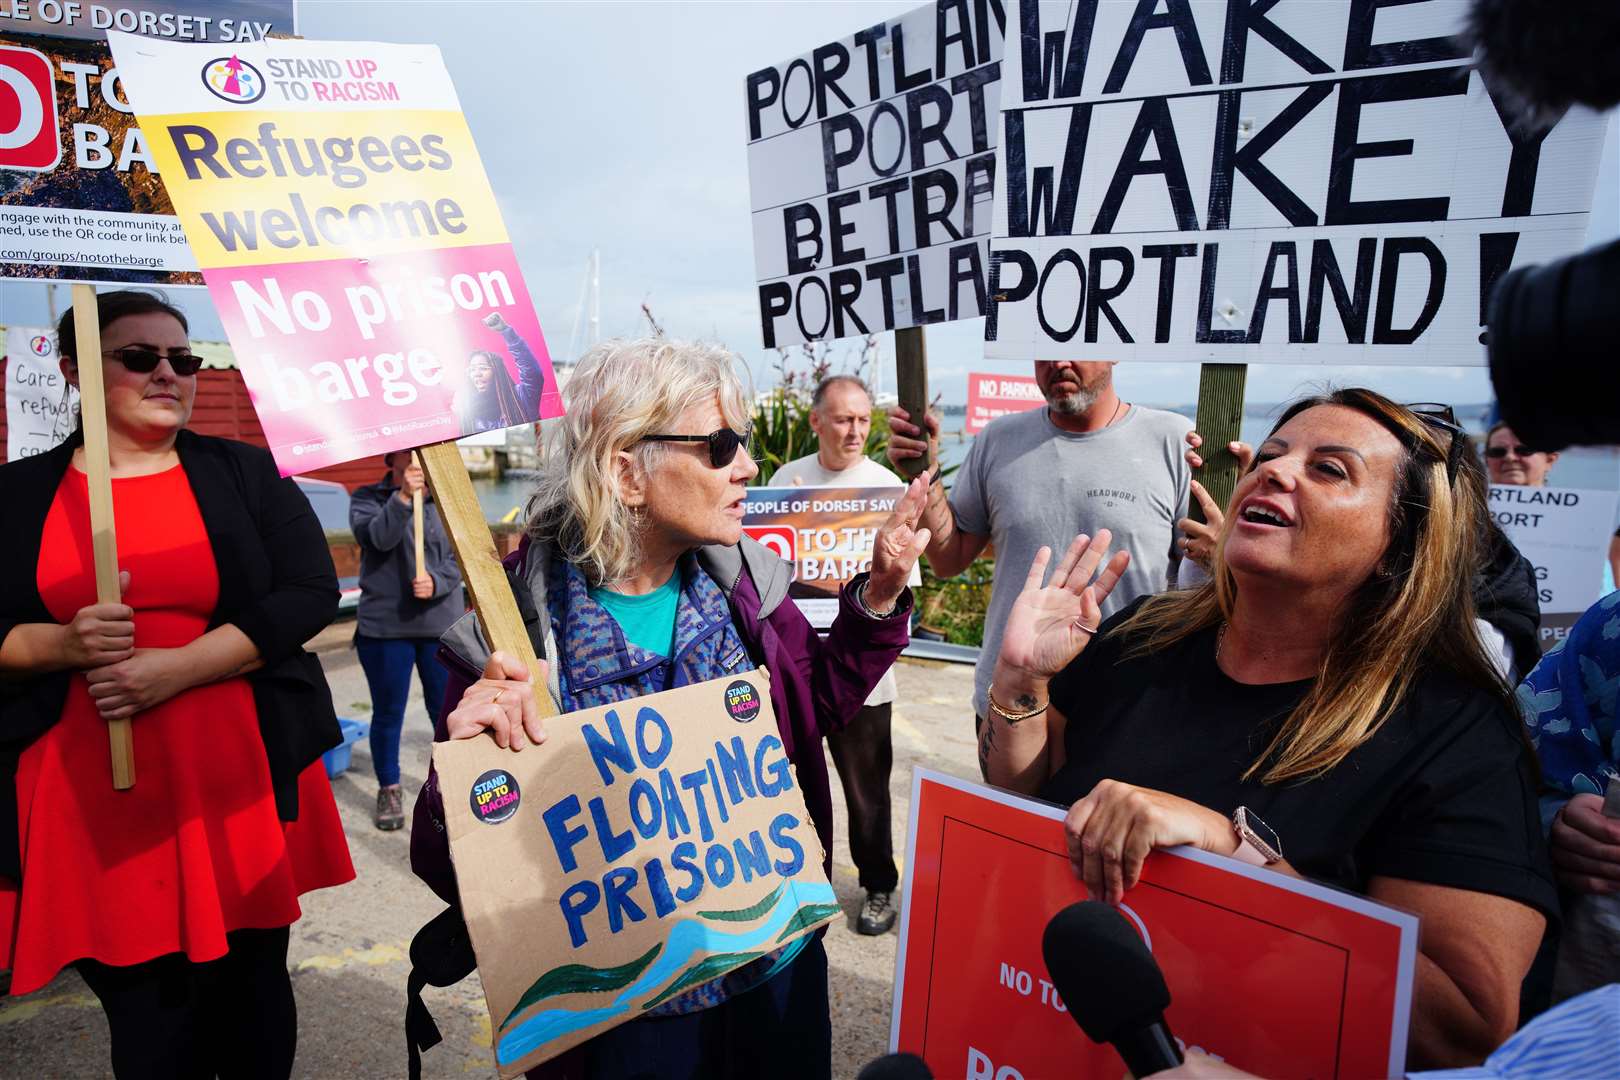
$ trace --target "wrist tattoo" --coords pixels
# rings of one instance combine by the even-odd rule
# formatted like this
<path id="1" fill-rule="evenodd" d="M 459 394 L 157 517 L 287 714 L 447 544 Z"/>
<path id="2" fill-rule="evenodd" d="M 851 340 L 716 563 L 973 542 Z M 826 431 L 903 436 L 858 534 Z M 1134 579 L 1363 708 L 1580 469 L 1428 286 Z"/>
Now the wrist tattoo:
<path id="1" fill-rule="evenodd" d="M 978 761 L 982 778 L 988 780 L 988 767 L 989 759 L 995 748 L 995 729 L 996 719 L 993 714 L 985 718 L 979 733 L 978 750 Z"/>
<path id="2" fill-rule="evenodd" d="M 1015 700 L 1015 708 L 1019 711 L 1028 711 L 1037 707 L 1038 699 L 1032 694 L 1026 693 L 1018 696 Z"/>

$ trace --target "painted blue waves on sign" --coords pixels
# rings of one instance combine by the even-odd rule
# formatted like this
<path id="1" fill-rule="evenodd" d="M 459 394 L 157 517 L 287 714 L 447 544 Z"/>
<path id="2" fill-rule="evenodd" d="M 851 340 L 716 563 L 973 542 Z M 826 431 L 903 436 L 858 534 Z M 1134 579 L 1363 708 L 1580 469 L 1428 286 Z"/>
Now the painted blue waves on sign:
<path id="1" fill-rule="evenodd" d="M 775 938 L 802 907 L 818 904 L 838 904 L 830 884 L 788 882 L 766 921 L 742 932 L 726 933 L 710 921 L 684 918 L 672 927 L 662 954 L 636 981 L 622 990 L 609 1006 L 580 1010 L 555 1008 L 538 1011 L 498 1036 L 496 1054 L 501 1065 L 512 1064 L 550 1041 L 625 1014 L 637 998 L 668 983 L 693 964 L 710 954 L 776 948 Z"/>

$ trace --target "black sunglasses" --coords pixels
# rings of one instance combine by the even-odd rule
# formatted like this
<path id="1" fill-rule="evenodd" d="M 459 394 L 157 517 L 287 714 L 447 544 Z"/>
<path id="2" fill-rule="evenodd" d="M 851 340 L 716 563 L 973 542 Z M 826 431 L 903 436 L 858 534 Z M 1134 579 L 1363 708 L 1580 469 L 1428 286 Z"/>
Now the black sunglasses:
<path id="1" fill-rule="evenodd" d="M 1493 445 L 1485 449 L 1484 453 L 1487 458 L 1496 459 L 1506 458 L 1510 447 L 1506 445 Z M 1522 445 L 1515 445 L 1511 447 L 1517 457 L 1524 458 L 1540 452 L 1530 447 Z"/>
<path id="2" fill-rule="evenodd" d="M 116 359 L 131 372 L 145 374 L 155 371 L 160 361 L 164 356 L 157 351 L 143 346 L 131 346 L 119 349 L 106 351 L 103 355 Z M 201 368 L 203 361 L 202 357 L 189 351 L 171 351 L 166 356 L 174 373 L 179 376 L 194 376 Z"/>
<path id="3" fill-rule="evenodd" d="M 1448 404 L 1434 402 L 1408 403 L 1405 407 L 1426 424 L 1449 435 L 1446 465 L 1448 482 L 1455 482 L 1461 449 L 1467 445 L 1466 431 L 1457 421 L 1453 410 Z"/>
<path id="4" fill-rule="evenodd" d="M 717 469 L 725 468 L 731 465 L 739 448 L 751 445 L 751 425 L 745 432 L 739 433 L 727 427 L 719 429 L 706 435 L 645 435 L 641 441 L 657 442 L 706 443 L 711 466 Z"/>

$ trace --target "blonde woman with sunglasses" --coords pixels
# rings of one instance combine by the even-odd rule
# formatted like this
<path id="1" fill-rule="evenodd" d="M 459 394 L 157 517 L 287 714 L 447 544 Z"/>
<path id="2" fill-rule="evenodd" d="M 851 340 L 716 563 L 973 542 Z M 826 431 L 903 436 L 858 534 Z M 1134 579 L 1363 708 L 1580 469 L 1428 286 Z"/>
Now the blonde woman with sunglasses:
<path id="1" fill-rule="evenodd" d="M 848 725 L 908 640 L 909 574 L 929 536 L 916 526 L 927 494 L 923 481 L 914 482 L 877 535 L 871 569 L 844 588 L 830 633 L 822 640 L 786 595 L 792 567 L 742 533 L 743 501 L 757 467 L 747 451 L 751 400 L 733 356 L 719 347 L 660 338 L 597 345 L 577 366 L 566 387 L 567 410 L 547 454 L 547 470 L 532 501 L 528 536 L 507 565 L 537 651 L 545 662 L 548 693 L 562 712 L 597 706 L 761 667 L 767 668 L 779 732 L 824 851 L 831 851 L 832 807 L 822 739 Z M 811 935 L 684 994 L 542 1066 L 530 1076 L 605 1079 L 656 1075 L 670 1080 L 762 1076 L 826 1080 L 831 1070 L 827 959 L 819 935 Z M 501 746 L 521 748 L 545 739 L 522 664 L 502 654 L 489 655 L 471 616 L 443 638 L 452 679 L 438 739 L 492 735 Z M 448 903 L 457 902 L 435 775 L 417 801 L 412 866 Z"/>

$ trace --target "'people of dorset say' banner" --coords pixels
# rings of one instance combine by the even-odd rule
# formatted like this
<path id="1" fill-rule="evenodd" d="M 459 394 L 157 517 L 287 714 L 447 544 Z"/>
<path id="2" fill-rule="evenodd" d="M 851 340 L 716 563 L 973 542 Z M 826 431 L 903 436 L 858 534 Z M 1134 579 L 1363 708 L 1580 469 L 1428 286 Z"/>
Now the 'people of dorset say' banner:
<path id="1" fill-rule="evenodd" d="M 350 459 L 534 421 L 562 413 L 540 327 L 459 102 L 436 47 L 274 41 L 230 47 L 184 45 L 112 33 L 110 41 L 166 184 L 235 350 L 271 448 L 283 473 L 303 472 Z"/>

